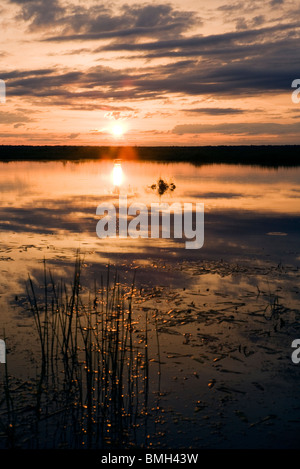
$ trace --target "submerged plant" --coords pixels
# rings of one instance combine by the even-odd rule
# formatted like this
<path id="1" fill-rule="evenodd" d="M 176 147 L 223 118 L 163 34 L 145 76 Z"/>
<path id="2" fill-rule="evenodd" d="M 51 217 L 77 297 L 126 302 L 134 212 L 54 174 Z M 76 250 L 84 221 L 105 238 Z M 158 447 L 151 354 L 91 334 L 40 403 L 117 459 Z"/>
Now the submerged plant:
<path id="1" fill-rule="evenodd" d="M 164 180 L 161 178 L 159 178 L 156 184 L 152 184 L 151 187 L 152 190 L 157 192 L 156 193 L 160 196 L 162 196 L 165 192 L 169 191 L 173 192 L 176 188 L 175 184 L 172 182 L 168 183 Z"/>

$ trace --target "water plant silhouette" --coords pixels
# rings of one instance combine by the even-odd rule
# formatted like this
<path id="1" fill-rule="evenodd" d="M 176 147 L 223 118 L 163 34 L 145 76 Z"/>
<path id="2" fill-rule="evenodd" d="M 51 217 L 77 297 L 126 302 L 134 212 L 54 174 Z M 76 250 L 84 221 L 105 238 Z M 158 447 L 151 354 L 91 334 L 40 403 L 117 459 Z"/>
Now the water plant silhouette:
<path id="1" fill-rule="evenodd" d="M 40 356 L 37 360 L 38 370 L 33 391 L 26 395 L 25 424 L 21 416 L 14 413 L 13 402 L 10 391 L 7 369 L 5 376 L 5 395 L 6 411 L 0 415 L 6 448 L 18 446 L 30 448 L 52 447 L 61 448 L 89 448 L 122 447 L 145 444 L 137 434 L 136 429 L 143 426 L 148 414 L 148 386 L 149 380 L 147 322 L 146 316 L 145 336 L 143 341 L 137 341 L 134 335 L 132 316 L 132 299 L 135 291 L 134 280 L 127 292 L 123 289 L 117 272 L 112 275 L 108 267 L 106 278 L 101 276 L 99 289 L 96 284 L 93 295 L 84 293 L 81 282 L 82 260 L 77 255 L 71 289 L 67 288 L 65 282 L 55 282 L 51 272 L 47 270 L 44 261 L 44 282 L 42 298 L 37 292 L 37 287 L 30 276 L 27 283 L 27 291 L 30 310 L 32 314 L 39 341 Z M 23 439 L 16 443 L 18 435 Z"/>

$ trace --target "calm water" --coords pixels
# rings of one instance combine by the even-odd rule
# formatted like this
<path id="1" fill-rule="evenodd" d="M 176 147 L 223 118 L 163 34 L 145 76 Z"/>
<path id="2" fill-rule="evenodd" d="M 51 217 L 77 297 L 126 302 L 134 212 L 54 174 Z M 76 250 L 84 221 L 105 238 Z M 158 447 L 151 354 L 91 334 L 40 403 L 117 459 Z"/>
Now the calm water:
<path id="1" fill-rule="evenodd" d="M 143 202 L 148 206 L 153 202 L 205 203 L 205 245 L 199 250 L 185 250 L 183 241 L 176 239 L 99 239 L 96 234 L 96 224 L 100 217 L 96 215 L 96 207 L 103 202 L 119 203 L 113 184 L 113 163 L 108 161 L 82 163 L 42 162 L 25 162 L 1 163 L 0 179 L 1 197 L 1 255 L 0 259 L 1 277 L 1 294 L 16 294 L 28 272 L 37 268 L 37 262 L 44 257 L 51 263 L 61 267 L 74 259 L 74 254 L 78 248 L 85 254 L 86 263 L 115 263 L 142 267 L 158 259 L 225 259 L 235 263 L 249 258 L 255 263 L 269 262 L 290 264 L 295 266 L 299 264 L 299 247 L 300 169 L 264 169 L 255 167 L 224 165 L 196 167 L 190 164 L 165 164 L 140 162 L 123 162 L 123 181 L 121 189 L 128 197 L 128 203 Z M 173 192 L 167 191 L 161 198 L 150 188 L 160 177 L 177 187 Z"/>
<path id="2" fill-rule="evenodd" d="M 300 168 L 274 170 L 243 166 L 219 165 L 196 167 L 190 164 L 171 164 L 123 162 L 123 179 L 121 190 L 128 195 L 128 203 L 141 202 L 148 204 L 155 202 L 203 202 L 205 206 L 205 247 L 196 253 L 197 257 L 211 255 L 212 247 L 215 255 L 219 254 L 218 250 L 239 257 L 244 250 L 267 247 L 286 259 L 286 246 L 292 248 L 294 238 L 298 230 L 300 187 Z M 0 181 L 1 193 L 1 250 L 27 247 L 27 253 L 30 246 L 40 250 L 56 248 L 58 255 L 68 256 L 70 249 L 82 248 L 95 250 L 95 256 L 110 257 L 115 253 L 129 252 L 134 254 L 166 248 L 166 255 L 181 248 L 178 242 L 138 241 L 123 243 L 109 240 L 101 241 L 94 234 L 97 220 L 96 207 L 106 201 L 117 203 L 118 198 L 114 192 L 112 171 L 114 165 L 109 161 L 80 163 L 45 162 L 31 162 L 1 163 Z M 160 198 L 150 187 L 159 177 L 176 184 L 174 192 L 167 192 Z M 53 255 L 45 251 L 49 258 Z M 25 255 L 17 257 L 26 259 Z"/>
<path id="3" fill-rule="evenodd" d="M 246 432 L 244 440 L 240 435 L 243 420 L 231 416 L 241 412 L 258 420 L 280 412 L 278 431 L 284 430 L 291 436 L 296 429 L 287 423 L 295 411 L 297 378 L 290 357 L 290 344 L 297 332 L 294 322 L 299 308 L 300 220 L 300 168 L 274 170 L 255 167 L 224 165 L 195 166 L 187 163 L 171 164 L 140 162 L 122 162 L 123 176 L 119 191 L 127 195 L 129 204 L 140 201 L 148 206 L 154 202 L 204 203 L 205 215 L 204 231 L 205 237 L 204 246 L 198 250 L 188 250 L 181 239 L 99 239 L 96 234 L 97 206 L 103 202 L 119 203 L 113 179 L 113 164 L 110 160 L 79 163 L 64 162 L 22 162 L 0 163 L 1 208 L 0 281 L 1 328 L 5 328 L 11 344 L 11 362 L 16 374 L 24 376 L 22 355 L 30 350 L 32 332 L 26 330 L 26 317 L 22 315 L 22 306 L 26 299 L 25 282 L 29 274 L 38 284 L 42 282 L 43 258 L 58 278 L 71 276 L 76 251 L 80 250 L 84 258 L 86 286 L 93 288 L 94 282 L 109 264 L 117 267 L 124 283 L 131 284 L 134 270 L 139 288 L 164 288 L 161 300 L 154 295 L 139 300 L 150 310 L 159 309 L 161 316 L 161 348 L 163 368 L 161 384 L 166 407 L 171 406 L 165 438 L 168 445 L 189 445 L 189 428 L 191 421 L 202 428 L 197 445 L 206 447 L 269 446 L 272 439 L 270 434 L 263 444 L 259 430 Z M 262 314 L 275 293 L 288 313 L 294 315 L 290 321 L 291 327 L 284 336 L 273 336 L 272 343 L 267 341 L 270 323 Z M 243 360 L 250 349 L 248 368 L 232 370 L 232 364 L 242 360 L 240 355 L 226 366 L 234 374 L 226 374 L 213 360 L 240 353 L 247 347 Z M 237 397 L 244 400 L 237 404 L 231 399 L 226 411 L 222 408 L 224 395 L 226 399 L 235 391 L 224 391 L 229 382 L 233 389 L 242 386 Z M 152 187 L 160 178 L 175 185 L 174 191 L 168 190 L 160 197 Z M 266 395 L 263 399 L 259 386 L 286 398 L 276 407 Z M 196 313 L 176 320 L 170 312 L 181 304 L 182 310 Z M 204 395 L 210 411 L 195 422 Z M 218 392 L 226 392 L 219 400 L 214 386 L 208 386 L 211 379 L 221 383 Z M 228 328 L 219 315 L 215 321 L 213 315 L 221 312 L 233 324 Z M 224 433 L 220 436 L 215 427 L 221 428 L 220 413 L 224 412 Z M 292 383 L 287 392 L 282 383 L 287 381 L 287 368 Z M 181 393 L 192 403 L 191 409 L 180 400 Z M 225 431 L 231 432 L 236 439 L 226 443 Z M 277 351 L 286 365 L 280 371 Z M 264 347 L 276 355 L 261 356 Z M 204 428 L 202 417 L 207 418 L 212 425 Z M 274 378 L 277 384 L 276 392 L 269 387 Z M 251 391 L 252 402 L 248 394 L 253 382 L 259 385 Z M 200 313 L 204 315 L 205 332 L 199 319 Z M 185 384 L 188 379 L 194 379 L 192 386 Z M 203 354 L 195 355 L 198 346 Z M 277 332 L 279 325 L 271 323 Z M 178 431 L 178 419 L 183 423 Z M 144 310 L 140 307 L 140 319 Z M 282 445 L 290 446 L 286 440 Z"/>

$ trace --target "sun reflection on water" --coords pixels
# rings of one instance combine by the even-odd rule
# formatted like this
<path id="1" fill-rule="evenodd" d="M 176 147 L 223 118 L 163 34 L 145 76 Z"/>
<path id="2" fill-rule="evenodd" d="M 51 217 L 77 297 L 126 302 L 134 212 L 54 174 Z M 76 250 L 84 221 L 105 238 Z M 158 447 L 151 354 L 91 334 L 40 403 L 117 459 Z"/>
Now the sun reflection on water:
<path id="1" fill-rule="evenodd" d="M 114 161 L 113 176 L 112 174 L 113 180 L 113 185 L 117 187 L 120 187 L 122 183 L 124 178 L 123 176 L 123 172 L 121 164 L 121 160 L 116 160 Z"/>

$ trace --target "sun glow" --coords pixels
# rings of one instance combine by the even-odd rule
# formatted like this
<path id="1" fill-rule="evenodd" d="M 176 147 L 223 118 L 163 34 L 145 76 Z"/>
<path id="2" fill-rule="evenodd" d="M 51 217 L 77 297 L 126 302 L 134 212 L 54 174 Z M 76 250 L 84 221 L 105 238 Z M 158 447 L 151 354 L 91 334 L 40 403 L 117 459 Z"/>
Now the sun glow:
<path id="1" fill-rule="evenodd" d="M 125 131 L 124 127 L 123 125 L 119 123 L 115 123 L 112 128 L 112 133 L 115 138 L 119 138 L 122 137 Z"/>

